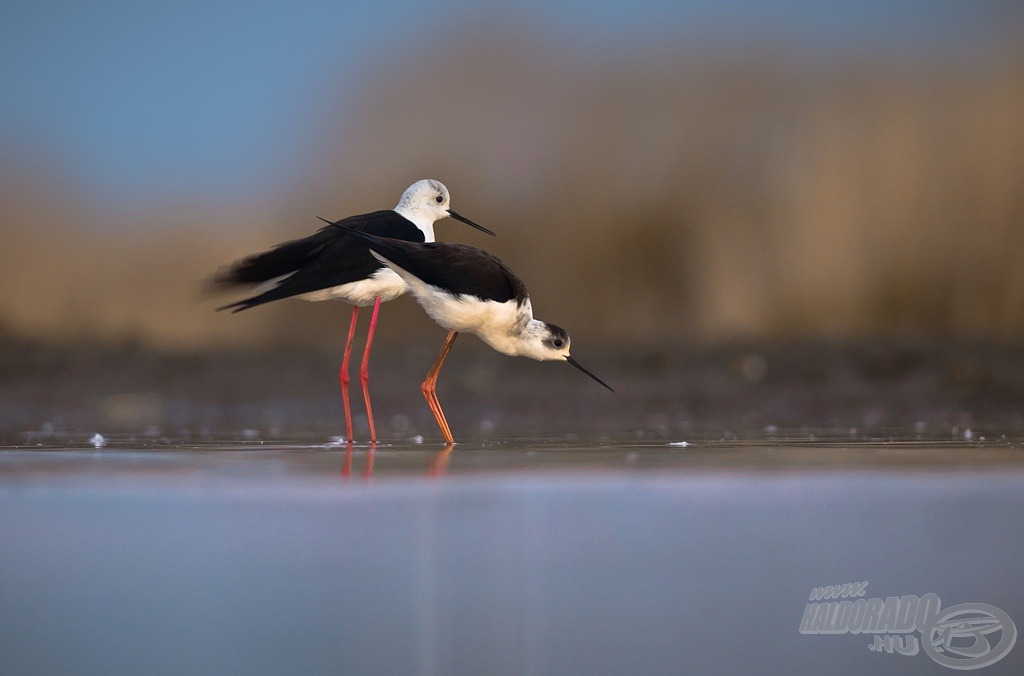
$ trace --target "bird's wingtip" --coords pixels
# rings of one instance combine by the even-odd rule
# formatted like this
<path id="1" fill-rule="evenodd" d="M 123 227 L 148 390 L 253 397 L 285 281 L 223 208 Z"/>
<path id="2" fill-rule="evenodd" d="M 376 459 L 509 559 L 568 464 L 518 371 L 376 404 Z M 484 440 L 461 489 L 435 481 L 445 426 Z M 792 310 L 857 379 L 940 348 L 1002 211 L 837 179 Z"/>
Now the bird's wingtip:
<path id="1" fill-rule="evenodd" d="M 242 300 L 217 307 L 214 311 L 219 312 L 229 310 L 233 313 L 237 313 L 250 307 L 247 300 Z"/>

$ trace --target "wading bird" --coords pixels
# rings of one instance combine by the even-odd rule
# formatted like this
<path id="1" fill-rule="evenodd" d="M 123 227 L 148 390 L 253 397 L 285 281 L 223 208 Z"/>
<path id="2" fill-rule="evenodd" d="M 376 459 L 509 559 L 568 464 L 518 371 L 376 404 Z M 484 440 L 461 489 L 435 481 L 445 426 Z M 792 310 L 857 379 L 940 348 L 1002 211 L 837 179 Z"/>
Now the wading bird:
<path id="1" fill-rule="evenodd" d="M 350 231 L 420 243 L 435 241 L 434 222 L 450 216 L 490 235 L 494 233 L 449 208 L 450 198 L 448 189 L 437 180 L 424 179 L 413 184 L 404 192 L 396 208 L 348 217 L 325 227 L 307 237 L 282 243 L 267 251 L 251 255 L 234 263 L 216 275 L 212 283 L 221 289 L 251 287 L 256 295 L 218 308 L 237 312 L 280 299 L 296 297 L 311 301 L 340 300 L 354 305 L 339 376 L 345 414 L 347 441 L 353 440 L 352 420 L 349 396 L 349 359 L 360 307 L 373 306 L 360 372 L 360 381 L 368 418 L 371 442 L 377 440 L 368 387 L 368 361 L 381 302 L 391 300 L 406 292 L 407 286 L 404 280 L 371 255 L 365 244 L 342 233 Z"/>
<path id="2" fill-rule="evenodd" d="M 436 395 L 437 376 L 459 332 L 474 333 L 495 350 L 509 356 L 523 356 L 538 360 L 566 361 L 610 390 L 614 390 L 570 356 L 570 338 L 562 328 L 533 318 L 531 301 L 523 282 L 511 269 L 491 254 L 472 246 L 444 243 L 418 243 L 377 236 L 339 226 L 344 231 L 367 246 L 376 258 L 393 270 L 408 286 L 408 290 L 434 321 L 449 332 L 437 358 L 422 384 L 421 389 L 447 443 L 453 445 L 454 439 Z"/>

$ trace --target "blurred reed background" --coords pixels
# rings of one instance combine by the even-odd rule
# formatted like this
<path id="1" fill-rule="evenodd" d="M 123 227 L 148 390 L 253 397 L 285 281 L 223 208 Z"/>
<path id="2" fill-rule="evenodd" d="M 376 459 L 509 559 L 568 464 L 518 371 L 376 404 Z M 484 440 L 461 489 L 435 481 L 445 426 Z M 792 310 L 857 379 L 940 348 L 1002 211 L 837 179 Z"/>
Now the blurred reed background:
<path id="1" fill-rule="evenodd" d="M 947 47 L 927 50 L 803 49 L 769 37 L 724 44 L 663 36 L 646 50 L 641 34 L 630 49 L 562 39 L 557 30 L 503 15 L 450 16 L 435 30 L 366 58 L 358 75 L 335 82 L 328 67 L 299 121 L 301 141 L 280 162 L 296 170 L 269 190 L 215 197 L 170 191 L 118 201 L 91 189 L 89 179 L 61 162 L 61 147 L 31 138 L 5 139 L 0 178 L 0 335 L 60 342 L 137 343 L 171 351 L 241 346 L 336 347 L 347 324 L 346 306 L 286 301 L 235 316 L 212 312 L 218 300 L 203 298 L 200 283 L 222 264 L 319 227 L 315 216 L 337 217 L 394 205 L 405 186 L 422 177 L 437 177 L 451 188 L 454 208 L 501 234 L 492 240 L 449 220 L 438 225 L 439 237 L 487 247 L 519 272 L 532 292 L 536 314 L 568 328 L 582 346 L 657 348 L 738 339 L 962 338 L 1018 342 L 1024 334 L 1024 54 L 1019 11 L 1008 4 L 976 3 L 992 14 L 993 34 L 960 51 L 955 30 Z M 414 342 L 421 331 L 438 332 L 406 298 L 382 314 L 381 341 Z"/>

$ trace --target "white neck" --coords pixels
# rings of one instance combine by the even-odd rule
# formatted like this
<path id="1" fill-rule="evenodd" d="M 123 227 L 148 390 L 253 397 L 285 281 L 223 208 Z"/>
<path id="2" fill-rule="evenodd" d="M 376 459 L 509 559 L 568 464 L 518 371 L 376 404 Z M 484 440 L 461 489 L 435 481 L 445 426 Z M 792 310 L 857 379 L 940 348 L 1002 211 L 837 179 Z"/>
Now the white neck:
<path id="1" fill-rule="evenodd" d="M 550 351 L 545 348 L 541 341 L 546 334 L 546 328 L 544 322 L 532 319 L 528 300 L 526 306 L 518 308 L 516 321 L 510 331 L 505 324 L 501 329 L 478 331 L 478 336 L 486 343 L 497 351 L 510 356 L 521 356 L 539 360 L 545 360 L 552 359 Z"/>
<path id="2" fill-rule="evenodd" d="M 531 318 L 519 325 L 521 328 L 517 336 L 518 347 L 516 355 L 539 360 L 546 360 L 551 358 L 540 340 L 547 334 L 544 322 Z"/>
<path id="3" fill-rule="evenodd" d="M 409 209 L 402 205 L 400 205 L 393 210 L 413 223 L 419 229 L 423 232 L 425 238 L 425 242 L 435 242 L 434 223 L 435 221 L 429 216 L 424 215 L 412 209 Z"/>

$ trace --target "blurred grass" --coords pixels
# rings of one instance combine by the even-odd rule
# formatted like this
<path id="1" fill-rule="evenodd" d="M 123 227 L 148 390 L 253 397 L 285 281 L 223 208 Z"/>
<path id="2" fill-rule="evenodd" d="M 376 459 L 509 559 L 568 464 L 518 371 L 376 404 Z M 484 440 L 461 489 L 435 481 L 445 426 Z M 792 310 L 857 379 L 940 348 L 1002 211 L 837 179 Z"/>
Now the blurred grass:
<path id="1" fill-rule="evenodd" d="M 753 47 L 744 52 L 597 58 L 499 30 L 459 43 L 417 49 L 381 66 L 359 86 L 323 103 L 322 125 L 310 131 L 323 150 L 304 177 L 253 204 L 195 204 L 171 199 L 144 212 L 89 202 L 67 176 L 0 165 L 0 323 L 7 334 L 62 341 L 138 342 L 174 349 L 240 345 L 328 347 L 338 344 L 349 311 L 344 306 L 287 302 L 234 316 L 213 313 L 214 303 L 199 303 L 199 282 L 222 264 L 317 228 L 316 215 L 335 217 L 392 206 L 409 182 L 430 175 L 451 188 L 454 208 L 500 233 L 493 241 L 449 221 L 438 226 L 439 237 L 484 246 L 516 269 L 531 290 L 537 316 L 567 327 L 579 349 L 733 339 L 917 337 L 1018 341 L 1024 333 L 1024 49 L 1003 45 L 968 63 L 831 60 L 813 63 L 782 49 Z M 381 317 L 383 342 L 432 341 L 437 330 L 405 299 Z"/>

